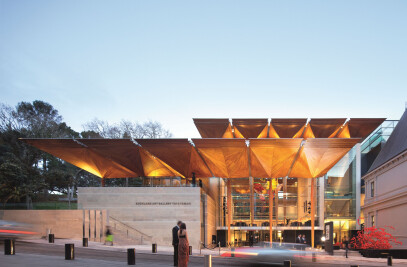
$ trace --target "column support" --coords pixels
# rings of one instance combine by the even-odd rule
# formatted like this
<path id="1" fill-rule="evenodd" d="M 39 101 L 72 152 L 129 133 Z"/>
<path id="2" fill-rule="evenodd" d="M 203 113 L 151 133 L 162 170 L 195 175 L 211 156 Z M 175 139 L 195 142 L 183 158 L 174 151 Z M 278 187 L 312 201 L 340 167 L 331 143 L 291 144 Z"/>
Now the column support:
<path id="1" fill-rule="evenodd" d="M 287 217 L 287 177 L 284 177 L 283 180 L 283 221 L 284 225 L 286 225 Z"/>
<path id="2" fill-rule="evenodd" d="M 356 160 L 355 187 L 355 191 L 356 217 L 356 222 L 360 222 L 361 212 L 361 144 L 359 143 L 355 145 L 356 152 L 355 150 L 356 154 L 355 156 Z M 356 230 L 360 230 L 362 228 L 361 227 L 360 223 L 356 223 Z"/>
<path id="3" fill-rule="evenodd" d="M 272 183 L 272 179 L 270 179 L 269 182 L 269 229 L 270 243 L 270 247 L 272 247 L 272 229 L 273 211 L 273 196 Z"/>
<path id="4" fill-rule="evenodd" d="M 231 180 L 229 179 L 227 179 L 227 217 L 228 235 L 228 243 L 231 244 L 232 244 L 231 230 L 232 216 L 232 205 L 231 184 Z"/>
<path id="5" fill-rule="evenodd" d="M 105 187 L 105 178 L 102 177 L 101 180 L 101 187 Z"/>
<path id="6" fill-rule="evenodd" d="M 315 230 L 315 187 L 315 178 L 311 178 L 311 247 L 314 248 Z"/>
<path id="7" fill-rule="evenodd" d="M 253 177 L 249 177 L 250 195 L 250 226 L 253 226 L 254 220 L 254 179 Z"/>
<path id="8" fill-rule="evenodd" d="M 276 226 L 278 225 L 278 221 L 279 211 L 278 212 L 279 206 L 278 191 L 279 189 L 278 178 L 276 178 L 276 187 L 274 197 L 275 204 L 276 210 Z"/>
<path id="9" fill-rule="evenodd" d="M 317 214 L 319 214 L 318 219 L 319 217 L 319 226 L 322 227 L 324 226 L 325 216 L 324 212 L 325 200 L 325 177 L 327 176 L 322 176 L 324 177 L 317 178 L 317 184 L 319 185 L 319 189 L 317 191 L 318 200 L 317 202 L 319 205 L 318 209 Z"/>

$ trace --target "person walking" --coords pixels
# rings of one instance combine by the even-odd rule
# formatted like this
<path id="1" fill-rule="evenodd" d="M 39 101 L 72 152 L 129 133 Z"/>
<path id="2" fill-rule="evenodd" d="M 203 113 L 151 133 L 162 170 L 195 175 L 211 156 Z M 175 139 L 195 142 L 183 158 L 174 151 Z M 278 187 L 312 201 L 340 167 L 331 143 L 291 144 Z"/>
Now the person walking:
<path id="1" fill-rule="evenodd" d="M 348 257 L 349 242 L 349 241 L 345 235 L 343 243 L 344 245 L 345 251 L 345 255 L 347 259 Z"/>
<path id="2" fill-rule="evenodd" d="M 106 227 L 105 238 L 105 243 L 103 244 L 107 245 L 107 243 L 110 243 L 111 246 L 113 246 L 113 234 L 110 228 L 110 226 L 108 226 Z"/>
<path id="3" fill-rule="evenodd" d="M 178 266 L 178 247 L 179 243 L 178 232 L 182 223 L 181 221 L 178 221 L 176 226 L 172 228 L 172 244 L 174 248 L 174 257 L 173 255 L 174 262 L 174 266 Z"/>
<path id="4" fill-rule="evenodd" d="M 179 243 L 178 248 L 178 267 L 186 267 L 188 266 L 189 256 L 189 242 L 187 233 L 186 228 L 186 224 L 181 222 L 180 229 L 178 232 Z"/>

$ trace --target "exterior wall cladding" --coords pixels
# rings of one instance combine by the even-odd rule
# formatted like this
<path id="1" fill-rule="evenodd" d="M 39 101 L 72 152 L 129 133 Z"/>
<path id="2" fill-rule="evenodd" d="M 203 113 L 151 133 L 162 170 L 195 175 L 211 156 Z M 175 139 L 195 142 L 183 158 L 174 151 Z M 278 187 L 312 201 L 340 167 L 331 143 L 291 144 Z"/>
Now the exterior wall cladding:
<path id="1" fill-rule="evenodd" d="M 397 246 L 397 248 L 407 248 L 407 213 L 406 215 L 407 207 L 407 151 L 405 152 L 375 171 L 368 174 L 364 177 L 366 188 L 366 195 L 363 208 L 363 212 L 365 217 L 365 224 L 367 227 L 374 226 L 384 228 L 404 244 L 401 246 Z M 394 227 L 394 230 L 387 228 L 389 226 Z"/>
<path id="2" fill-rule="evenodd" d="M 201 188 L 197 187 L 99 187 L 88 187 L 86 188 L 79 188 L 78 209 L 106 209 L 108 212 L 108 220 L 112 221 L 117 220 L 139 231 L 148 236 L 152 237 L 151 242 L 161 245 L 171 246 L 172 242 L 172 234 L 171 230 L 179 220 L 186 222 L 190 243 L 193 248 L 199 248 L 201 237 L 202 203 L 201 192 Z M 213 213 L 213 202 L 210 198 L 209 207 L 205 209 Z M 213 228 L 214 222 L 206 220 L 206 228 Z"/>

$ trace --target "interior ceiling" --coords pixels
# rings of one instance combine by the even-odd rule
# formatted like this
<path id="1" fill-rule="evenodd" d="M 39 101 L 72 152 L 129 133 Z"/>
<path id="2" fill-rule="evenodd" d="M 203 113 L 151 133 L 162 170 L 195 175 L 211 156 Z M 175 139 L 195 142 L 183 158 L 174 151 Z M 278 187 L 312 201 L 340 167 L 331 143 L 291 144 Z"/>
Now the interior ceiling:
<path id="1" fill-rule="evenodd" d="M 21 139 L 27 143 L 102 178 L 149 177 L 192 177 L 194 173 L 197 178 L 219 177 L 226 178 L 243 178 L 247 177 L 266 178 L 290 177 L 305 178 L 313 178 L 323 176 L 357 143 L 363 139 L 382 123 L 384 119 L 352 119 L 347 121 L 343 119 L 311 119 L 307 125 L 307 119 L 275 119 L 269 124 L 267 119 L 234 119 L 231 124 L 229 119 L 193 119 L 203 139 L 138 139 L 134 141 L 126 139 Z"/>

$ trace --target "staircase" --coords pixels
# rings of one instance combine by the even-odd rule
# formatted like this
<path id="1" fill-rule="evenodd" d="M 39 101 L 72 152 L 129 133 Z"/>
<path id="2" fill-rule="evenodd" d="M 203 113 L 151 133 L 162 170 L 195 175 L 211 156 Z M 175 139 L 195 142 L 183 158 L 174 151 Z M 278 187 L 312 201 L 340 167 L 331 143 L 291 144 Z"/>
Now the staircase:
<path id="1" fill-rule="evenodd" d="M 109 225 L 110 225 L 113 232 L 114 238 L 114 244 L 117 245 L 143 245 L 152 244 L 152 237 L 120 221 L 113 217 L 109 216 Z"/>

